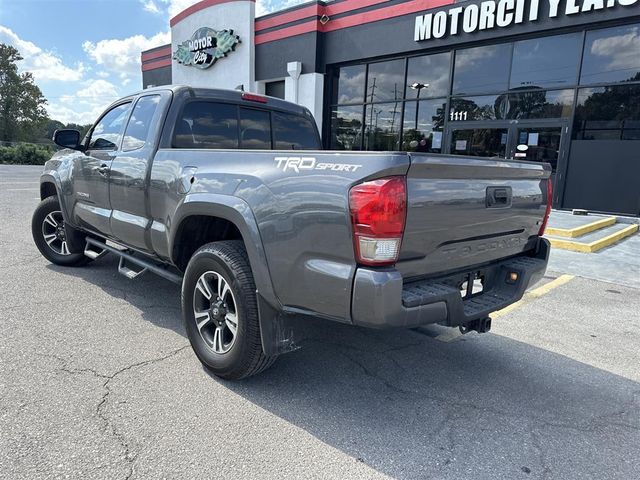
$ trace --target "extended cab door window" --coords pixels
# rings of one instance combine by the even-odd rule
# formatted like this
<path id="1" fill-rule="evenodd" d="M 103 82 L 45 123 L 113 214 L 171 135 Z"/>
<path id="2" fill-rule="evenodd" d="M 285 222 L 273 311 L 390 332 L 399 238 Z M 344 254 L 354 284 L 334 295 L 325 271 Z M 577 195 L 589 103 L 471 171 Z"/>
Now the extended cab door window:
<path id="1" fill-rule="evenodd" d="M 158 106 L 160 99 L 160 94 L 141 97 L 136 104 L 128 123 L 124 136 L 122 148 L 124 152 L 135 150 L 144 146 L 148 139 L 151 123 Z"/>
<path id="2" fill-rule="evenodd" d="M 240 149 L 263 149 L 268 150 L 272 149 L 271 136 L 270 113 L 268 111 L 244 108 L 240 108 Z"/>
<path id="3" fill-rule="evenodd" d="M 237 105 L 202 101 L 194 101 L 186 104 L 182 113 L 177 122 L 174 132 L 173 148 L 198 149 L 238 149 L 238 116 Z"/>
<path id="4" fill-rule="evenodd" d="M 130 106 L 130 102 L 115 107 L 108 112 L 101 118 L 92 131 L 89 143 L 88 150 L 116 150 L 119 146 L 126 120 L 128 116 Z"/>
<path id="5" fill-rule="evenodd" d="M 277 112 L 273 112 L 272 116 L 274 143 L 274 148 L 278 150 L 321 150 L 320 143 L 315 125 L 312 120 L 302 116 L 288 113 Z"/>

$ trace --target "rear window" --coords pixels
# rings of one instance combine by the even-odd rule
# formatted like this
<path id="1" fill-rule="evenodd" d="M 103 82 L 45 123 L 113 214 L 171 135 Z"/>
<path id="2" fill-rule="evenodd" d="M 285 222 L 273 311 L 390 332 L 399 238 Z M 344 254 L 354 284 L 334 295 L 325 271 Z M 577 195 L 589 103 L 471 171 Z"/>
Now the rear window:
<path id="1" fill-rule="evenodd" d="M 256 149 L 269 150 L 273 148 L 281 150 L 301 150 L 320 149 L 319 140 L 313 120 L 301 115 L 244 107 L 233 104 L 205 101 L 196 101 L 187 103 L 175 127 L 172 144 L 174 148 L 189 149 Z"/>
<path id="2" fill-rule="evenodd" d="M 176 125 L 173 144 L 175 148 L 220 149 L 234 149 L 238 147 L 238 128 L 237 109 L 236 105 L 211 102 L 190 102 L 185 107 L 181 117 Z"/>
<path id="3" fill-rule="evenodd" d="M 297 115 L 285 113 L 273 112 L 272 117 L 275 149 L 282 150 L 309 150 L 320 149 L 319 143 L 315 127 L 312 121 L 308 118 Z"/>
<path id="4" fill-rule="evenodd" d="M 244 108 L 240 108 L 240 149 L 265 149 L 269 150 L 272 148 L 271 141 L 271 135 L 270 114 L 268 111 Z"/>

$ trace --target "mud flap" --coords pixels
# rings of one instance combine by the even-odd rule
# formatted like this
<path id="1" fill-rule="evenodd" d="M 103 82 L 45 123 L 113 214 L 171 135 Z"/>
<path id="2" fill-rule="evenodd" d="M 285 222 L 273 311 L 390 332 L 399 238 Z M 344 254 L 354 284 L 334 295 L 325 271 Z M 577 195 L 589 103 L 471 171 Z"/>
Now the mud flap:
<path id="1" fill-rule="evenodd" d="M 85 249 L 86 241 L 86 234 L 76 229 L 65 222 L 64 229 L 65 227 L 65 234 L 69 251 L 72 253 L 83 253 Z"/>
<path id="2" fill-rule="evenodd" d="M 296 323 L 296 316 L 277 311 L 257 291 L 258 306 L 262 345 L 265 355 L 269 356 L 273 356 L 294 351 L 300 348 L 298 341 L 298 336 L 295 331 Z"/>

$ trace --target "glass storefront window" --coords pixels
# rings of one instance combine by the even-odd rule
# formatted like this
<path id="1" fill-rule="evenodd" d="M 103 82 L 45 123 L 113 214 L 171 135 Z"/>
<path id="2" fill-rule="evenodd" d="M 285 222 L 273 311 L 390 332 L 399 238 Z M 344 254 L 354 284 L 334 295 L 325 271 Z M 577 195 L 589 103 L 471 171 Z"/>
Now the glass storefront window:
<path id="1" fill-rule="evenodd" d="M 330 149 L 335 150 L 361 150 L 362 146 L 362 122 L 363 106 L 343 106 L 341 107 L 334 107 L 331 112 L 331 126 Z"/>
<path id="2" fill-rule="evenodd" d="M 367 80 L 366 102 L 376 102 L 401 100 L 404 95 L 405 63 L 404 59 L 392 60 L 392 61 L 373 63 L 369 65 Z"/>
<path id="3" fill-rule="evenodd" d="M 535 91 L 509 94 L 509 102 L 508 119 L 534 119 L 557 118 L 565 118 L 571 116 L 571 109 L 573 102 L 575 89 L 567 89 L 566 90 L 546 91 Z"/>
<path id="4" fill-rule="evenodd" d="M 509 76 L 509 69 L 511 61 L 512 44 L 500 44 L 460 50 L 456 51 L 454 71 L 453 94 L 471 94 L 504 91 L 508 90 Z"/>
<path id="5" fill-rule="evenodd" d="M 457 97 L 451 99 L 451 105 L 449 115 L 449 121 L 487 120 L 493 120 L 507 118 L 508 103 L 506 95 L 496 96 L 498 95 L 488 95 L 486 96 L 467 97 L 463 98 Z"/>
<path id="6" fill-rule="evenodd" d="M 564 118 L 571 116 L 571 108 L 573 101 L 574 89 L 552 91 L 536 91 L 460 98 L 456 97 L 451 99 L 451 108 L 449 114 L 449 121 L 489 120 Z"/>
<path id="7" fill-rule="evenodd" d="M 365 121 L 364 146 L 365 150 L 386 151 L 396 151 L 400 150 L 399 140 L 400 132 L 400 124 L 402 109 L 402 102 L 394 102 L 385 104 L 371 104 L 366 107 L 364 123 Z"/>
<path id="8" fill-rule="evenodd" d="M 506 150 L 508 138 L 508 129 L 488 129 L 466 129 L 454 130 L 451 137 L 451 143 L 450 150 L 452 154 L 473 156 L 506 158 Z"/>
<path id="9" fill-rule="evenodd" d="M 640 24 L 618 27 L 589 31 L 586 34 L 583 62 L 580 80 L 580 84 L 605 83 L 632 81 L 640 81 Z"/>
<path id="10" fill-rule="evenodd" d="M 417 102 L 406 102 L 405 107 L 403 127 L 403 134 L 401 150 L 406 151 L 412 151 L 438 153 L 443 152 L 442 137 L 442 133 L 444 125 L 444 119 L 446 112 L 446 102 L 443 98 L 436 100 L 429 100 Z"/>
<path id="11" fill-rule="evenodd" d="M 441 97 L 449 94 L 451 52 L 445 53 L 409 58 L 408 63 L 406 97 L 407 99 Z"/>
<path id="12" fill-rule="evenodd" d="M 573 135 L 575 140 L 600 140 L 604 139 L 623 140 L 633 140 L 640 139 L 640 85 L 619 85 L 614 86 L 591 88 L 584 88 L 579 90 L 578 95 Z"/>
<path id="13" fill-rule="evenodd" d="M 344 104 L 353 103 L 362 103 L 364 99 L 364 95 L 366 72 L 366 65 L 357 65 L 353 66 L 343 67 L 337 70 L 334 80 L 334 103 Z"/>
<path id="14" fill-rule="evenodd" d="M 515 42 L 512 61 L 510 85 L 510 89 L 560 87 L 575 84 L 577 79 L 579 58 L 581 49 L 582 34 L 578 33 L 545 37 Z"/>

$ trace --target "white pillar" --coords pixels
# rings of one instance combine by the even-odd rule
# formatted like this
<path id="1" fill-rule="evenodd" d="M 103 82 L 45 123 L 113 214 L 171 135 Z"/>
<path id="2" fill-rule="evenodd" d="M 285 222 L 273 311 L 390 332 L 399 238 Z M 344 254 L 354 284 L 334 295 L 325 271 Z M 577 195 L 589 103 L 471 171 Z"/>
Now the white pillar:
<path id="1" fill-rule="evenodd" d="M 296 79 L 288 76 L 285 80 L 285 100 L 301 105 L 309 109 L 315 118 L 319 131 L 322 132 L 323 109 L 324 81 L 324 75 L 317 73 L 302 74 Z"/>

